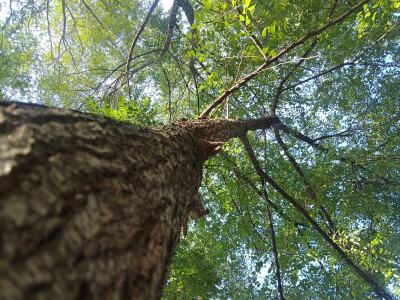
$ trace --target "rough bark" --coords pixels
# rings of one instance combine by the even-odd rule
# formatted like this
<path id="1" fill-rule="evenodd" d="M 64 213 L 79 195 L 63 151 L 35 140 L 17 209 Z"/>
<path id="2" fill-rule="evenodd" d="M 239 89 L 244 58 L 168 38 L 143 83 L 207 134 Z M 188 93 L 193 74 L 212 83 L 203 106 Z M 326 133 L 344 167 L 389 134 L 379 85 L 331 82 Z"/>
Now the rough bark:
<path id="1" fill-rule="evenodd" d="M 174 123 L 168 126 L 146 128 L 119 122 L 103 117 L 71 111 L 34 105 L 11 103 L 0 103 L 0 299 L 159 299 L 167 277 L 169 267 L 175 247 L 178 242 L 181 226 L 193 207 L 201 180 L 202 165 L 207 159 L 218 152 L 224 142 L 249 130 L 267 127 L 277 121 L 276 117 L 250 121 L 217 120 L 198 120 Z"/>

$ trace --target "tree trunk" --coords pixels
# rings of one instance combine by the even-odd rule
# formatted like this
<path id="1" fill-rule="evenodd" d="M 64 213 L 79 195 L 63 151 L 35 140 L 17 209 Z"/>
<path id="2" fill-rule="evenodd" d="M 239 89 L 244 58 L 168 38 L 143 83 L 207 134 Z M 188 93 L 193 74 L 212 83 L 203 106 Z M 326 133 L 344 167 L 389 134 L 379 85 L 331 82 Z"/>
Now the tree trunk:
<path id="1" fill-rule="evenodd" d="M 195 210 L 201 203 L 194 203 L 201 180 L 202 166 L 207 159 L 215 154 L 229 138 L 239 136 L 249 130 L 267 127 L 278 120 L 274 117 L 245 121 L 223 120 L 197 120 L 175 123 L 164 127 L 145 128 L 94 115 L 36 105 L 9 103 L 0 103 L 0 299 L 159 299 L 168 274 L 169 267 L 175 247 L 179 239 L 180 229 L 190 210 Z"/>

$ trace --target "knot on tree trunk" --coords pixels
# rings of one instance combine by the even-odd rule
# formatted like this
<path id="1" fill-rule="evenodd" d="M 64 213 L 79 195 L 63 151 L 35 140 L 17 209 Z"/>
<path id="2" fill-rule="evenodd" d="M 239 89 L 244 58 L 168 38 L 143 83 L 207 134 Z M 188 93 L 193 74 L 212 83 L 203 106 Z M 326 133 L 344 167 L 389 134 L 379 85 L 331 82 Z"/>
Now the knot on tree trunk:
<path id="1" fill-rule="evenodd" d="M 187 236 L 188 219 L 189 215 L 193 220 L 197 222 L 198 221 L 205 217 L 210 212 L 209 210 L 204 208 L 202 204 L 200 196 L 196 193 L 194 197 L 191 200 L 188 206 L 188 214 L 184 220 L 182 227 L 183 238 Z"/>
<path id="2" fill-rule="evenodd" d="M 198 154 L 202 162 L 204 162 L 215 155 L 221 150 L 223 145 L 224 145 L 224 142 L 216 142 L 208 141 L 204 139 L 199 139 L 198 142 Z"/>

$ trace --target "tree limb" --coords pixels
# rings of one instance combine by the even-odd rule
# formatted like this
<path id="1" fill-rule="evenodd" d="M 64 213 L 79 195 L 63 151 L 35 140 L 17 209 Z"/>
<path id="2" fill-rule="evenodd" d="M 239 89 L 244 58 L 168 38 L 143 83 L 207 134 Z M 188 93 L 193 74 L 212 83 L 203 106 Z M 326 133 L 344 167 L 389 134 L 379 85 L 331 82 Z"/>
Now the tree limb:
<path id="1" fill-rule="evenodd" d="M 250 158 L 259 176 L 267 182 L 273 187 L 299 211 L 310 223 L 314 228 L 340 255 L 353 269 L 357 273 L 368 283 L 374 288 L 375 293 L 379 296 L 389 300 L 393 300 L 392 296 L 381 287 L 378 282 L 377 282 L 365 272 L 358 267 L 347 255 L 342 248 L 333 241 L 328 235 L 317 223 L 299 203 L 284 190 L 268 175 L 263 171 L 250 145 L 246 135 L 242 135 L 241 139 Z"/>

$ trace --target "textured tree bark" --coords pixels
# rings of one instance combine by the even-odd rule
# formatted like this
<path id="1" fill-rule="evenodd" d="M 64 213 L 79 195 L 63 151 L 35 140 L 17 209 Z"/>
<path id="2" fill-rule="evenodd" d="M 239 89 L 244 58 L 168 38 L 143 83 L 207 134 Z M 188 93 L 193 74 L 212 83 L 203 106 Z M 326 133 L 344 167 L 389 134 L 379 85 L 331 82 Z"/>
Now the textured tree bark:
<path id="1" fill-rule="evenodd" d="M 216 154 L 224 142 L 249 130 L 264 128 L 279 121 L 276 117 L 247 121 L 221 120 L 198 120 L 175 123 L 164 127 L 145 128 L 89 114 L 35 105 L 11 103 L 0 103 L 0 299 L 159 299 L 168 274 L 169 265 L 176 245 L 179 239 L 180 229 L 191 208 L 201 182 L 202 166 L 207 159 Z"/>

